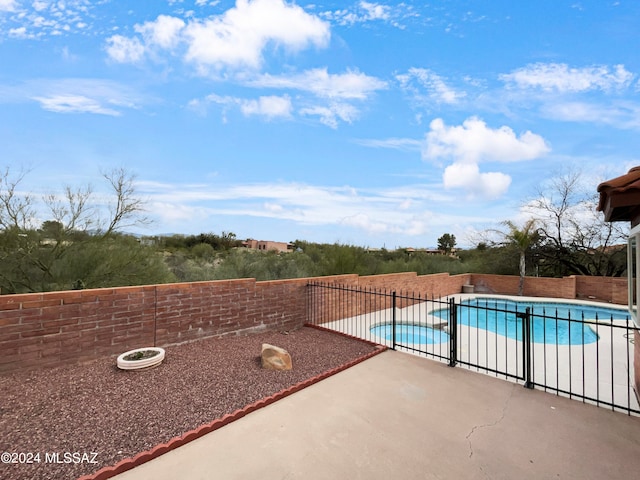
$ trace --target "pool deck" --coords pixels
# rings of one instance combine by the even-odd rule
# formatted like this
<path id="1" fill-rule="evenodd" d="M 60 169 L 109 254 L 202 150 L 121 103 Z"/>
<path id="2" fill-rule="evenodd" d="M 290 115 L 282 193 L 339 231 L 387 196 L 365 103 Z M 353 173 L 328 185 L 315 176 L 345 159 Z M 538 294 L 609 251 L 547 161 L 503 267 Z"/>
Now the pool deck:
<path id="1" fill-rule="evenodd" d="M 532 344 L 532 354 L 534 382 L 592 398 L 597 398 L 602 402 L 616 403 L 622 407 L 640 410 L 640 405 L 633 389 L 633 348 L 625 335 L 626 329 L 609 329 L 609 320 L 600 322 L 598 331 L 599 341 L 584 346 L 554 345 L 547 346 L 539 343 Z M 483 329 L 477 329 L 461 323 L 458 338 L 459 347 L 458 358 L 471 362 L 479 362 L 486 367 L 515 375 L 522 374 L 523 368 L 520 342 Z M 392 317 L 391 308 L 322 324 L 326 328 L 380 343 L 390 347 L 392 342 L 383 338 L 374 336 L 369 330 L 373 326 L 382 323 L 389 323 Z M 446 308 L 446 303 L 435 303 L 425 301 L 396 311 L 397 322 L 442 328 L 448 324 L 430 312 L 435 308 Z M 459 294 L 450 296 L 458 302 L 472 298 L 485 298 L 526 302 L 556 302 L 599 307 L 627 311 L 625 306 L 595 302 L 552 298 L 475 294 Z M 448 356 L 448 343 L 437 343 L 419 347 L 426 348 L 433 355 Z M 617 319 L 614 324 L 624 326 L 627 322 Z M 460 362 L 459 367 L 479 370 L 474 367 L 466 367 Z M 403 345 L 397 345 L 398 350 L 403 350 Z"/>
<path id="2" fill-rule="evenodd" d="M 389 479 L 551 479 L 609 480 L 638 478 L 640 474 L 640 419 L 536 390 L 526 389 L 519 385 L 397 351 L 386 351 L 357 365 L 250 414 L 215 431 L 114 478 L 119 480 L 166 479 L 184 478 L 192 480 L 217 478 L 230 479 Z"/>

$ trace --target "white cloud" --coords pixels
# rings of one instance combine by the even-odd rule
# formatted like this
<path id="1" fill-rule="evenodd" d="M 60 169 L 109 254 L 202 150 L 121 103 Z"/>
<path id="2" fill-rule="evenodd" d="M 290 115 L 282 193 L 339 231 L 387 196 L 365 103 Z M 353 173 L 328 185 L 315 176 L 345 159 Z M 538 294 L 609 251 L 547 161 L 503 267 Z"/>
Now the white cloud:
<path id="1" fill-rule="evenodd" d="M 352 104 L 333 102 L 326 106 L 313 106 L 300 109 L 300 113 L 303 115 L 319 117 L 321 123 L 335 129 L 338 125 L 338 121 L 341 120 L 347 123 L 351 123 L 358 118 L 358 111 Z"/>
<path id="2" fill-rule="evenodd" d="M 60 113 L 91 113 L 104 115 L 117 116 L 121 115 L 124 109 L 136 109 L 142 104 L 150 101 L 144 94 L 140 94 L 128 86 L 111 81 L 100 79 L 78 78 L 68 78 L 64 79 L 44 79 L 34 80 L 11 86 L 0 85 L 0 103 L 17 103 L 37 101 L 44 110 Z"/>
<path id="3" fill-rule="evenodd" d="M 327 103 L 319 104 L 317 99 L 297 99 L 302 106 L 296 109 L 298 114 L 309 117 L 317 117 L 321 123 L 335 129 L 341 122 L 352 123 L 358 118 L 360 111 L 356 106 L 341 100 L 363 100 L 378 88 L 385 88 L 386 84 L 378 79 L 356 72 L 348 72 L 342 75 L 329 75 L 325 69 L 316 69 L 298 75 L 280 76 L 262 75 L 253 80 L 246 81 L 245 85 L 252 87 L 288 89 L 297 89 L 311 93 Z M 192 108 L 204 110 L 209 103 L 215 103 L 227 107 L 238 105 L 246 116 L 269 110 L 273 112 L 273 116 L 291 116 L 294 108 L 291 98 L 287 95 L 282 97 L 276 96 L 266 96 L 259 100 L 248 100 L 240 98 L 210 94 L 202 100 L 195 99 L 188 103 Z"/>
<path id="4" fill-rule="evenodd" d="M 356 213 L 356 214 L 345 217 L 338 222 L 342 225 L 346 225 L 354 227 L 373 233 L 383 233 L 390 230 L 389 224 L 381 220 L 377 217 L 372 217 L 364 213 Z"/>
<path id="5" fill-rule="evenodd" d="M 308 70 L 301 73 L 285 75 L 261 75 L 254 71 L 263 64 L 263 56 L 269 47 L 282 47 L 287 50 L 297 50 L 311 46 L 325 47 L 329 40 L 329 25 L 296 5 L 286 3 L 282 0 L 238 0 L 235 6 L 222 14 L 205 19 L 184 20 L 162 14 L 153 21 L 134 26 L 138 36 L 129 37 L 114 35 L 107 40 L 106 51 L 111 59 L 123 63 L 135 63 L 149 57 L 156 59 L 164 52 L 180 55 L 186 61 L 195 64 L 199 74 L 208 75 L 223 69 L 231 69 L 236 81 L 253 88 L 296 90 L 314 95 L 317 99 L 296 96 L 297 110 L 300 115 L 317 117 L 321 123 L 336 129 L 340 122 L 352 123 L 360 115 L 357 107 L 344 101 L 365 100 L 379 90 L 388 88 L 386 82 L 353 69 L 331 75 L 326 67 Z M 226 110 L 237 105 L 245 115 L 260 115 L 270 118 L 291 116 L 294 110 L 291 97 L 265 95 L 261 99 L 249 100 L 213 95 L 201 100 L 192 100 L 188 105 L 203 110 L 209 102 L 224 105 Z M 372 16 L 383 15 L 382 11 L 373 4 L 364 3 Z M 232 71 L 247 68 L 250 72 Z"/>
<path id="6" fill-rule="evenodd" d="M 288 118 L 291 116 L 292 107 L 290 98 L 287 96 L 282 97 L 274 96 L 262 96 L 255 100 L 249 100 L 241 102 L 240 106 L 242 113 L 248 116 L 251 115 L 257 115 L 266 117 L 270 119 L 279 117 Z"/>
<path id="7" fill-rule="evenodd" d="M 210 216 L 210 208 L 170 202 L 152 201 L 149 205 L 154 212 L 158 212 L 159 215 L 166 224 L 170 225 L 175 223 L 180 224 L 206 221 Z"/>
<path id="8" fill-rule="evenodd" d="M 293 4 L 287 4 L 282 0 L 238 0 L 235 6 L 218 18 L 192 22 L 187 26 L 185 34 L 188 39 L 189 45 L 186 58 L 200 65 L 213 66 L 225 65 L 230 66 L 246 66 L 257 68 L 261 65 L 263 51 L 268 43 L 273 43 L 291 50 L 299 50 L 312 45 L 323 47 L 327 45 L 329 40 L 329 26 L 318 18 L 305 12 L 301 7 Z"/>
<path id="9" fill-rule="evenodd" d="M 407 138 L 388 138 L 386 139 L 357 139 L 353 141 L 360 145 L 373 148 L 386 148 L 404 151 L 421 151 L 424 142 L 419 140 Z"/>
<path id="10" fill-rule="evenodd" d="M 298 110 L 301 115 L 318 117 L 320 122 L 335 129 L 341 121 L 351 123 L 359 117 L 359 108 L 343 100 L 365 100 L 378 90 L 387 88 L 386 82 L 356 71 L 348 71 L 342 74 L 329 74 L 326 68 L 319 68 L 306 71 L 299 74 L 277 76 L 268 74 L 260 75 L 244 82 L 247 86 L 259 88 L 291 89 L 310 93 L 325 103 L 320 104 L 315 100 L 299 100 L 304 106 Z"/>
<path id="11" fill-rule="evenodd" d="M 640 105 L 630 102 L 615 102 L 605 105 L 580 102 L 557 102 L 543 107 L 543 113 L 548 117 L 556 120 L 576 122 L 588 122 L 606 125 L 611 125 L 618 128 L 627 129 L 640 129 Z"/>
<path id="12" fill-rule="evenodd" d="M 491 129 L 482 120 L 472 117 L 463 122 L 461 126 L 446 126 L 441 118 L 433 120 L 430 125 L 431 129 L 426 135 L 426 146 L 422 154 L 425 159 L 433 160 L 442 158 L 453 160 L 453 163 L 446 167 L 443 176 L 444 187 L 465 189 L 470 196 L 479 196 L 493 199 L 497 198 L 506 192 L 512 180 L 508 175 L 498 172 L 480 173 L 479 163 L 486 161 L 511 162 L 535 159 L 548 153 L 550 149 L 542 137 L 528 131 L 517 137 L 511 128 L 504 126 L 497 129 Z"/>
<path id="13" fill-rule="evenodd" d="M 366 18 L 369 20 L 388 20 L 390 16 L 390 12 L 391 8 L 389 6 L 383 5 L 376 3 L 372 3 L 364 1 L 360 1 L 359 5 L 366 14 Z"/>
<path id="14" fill-rule="evenodd" d="M 23 26 L 24 27 L 11 28 L 8 33 L 10 37 L 17 38 L 33 38 L 33 35 L 27 34 L 27 28 Z"/>
<path id="15" fill-rule="evenodd" d="M 395 233 L 410 235 L 422 235 L 436 224 L 444 221 L 424 207 L 430 196 L 428 186 L 415 186 L 386 189 L 357 189 L 349 186 L 337 187 L 320 186 L 298 183 L 273 183 L 226 185 L 161 185 L 148 182 L 140 182 L 141 191 L 150 199 L 152 209 L 165 220 L 188 219 L 188 213 L 191 208 L 197 218 L 225 215 L 237 215 L 285 220 L 301 225 L 332 226 L 350 226 L 370 234 Z"/>
<path id="16" fill-rule="evenodd" d="M 368 2 L 362 0 L 353 6 L 333 11 L 326 11 L 321 14 L 323 17 L 342 26 L 350 26 L 361 23 L 377 21 L 388 23 L 399 28 L 403 28 L 399 21 L 410 16 L 415 16 L 412 7 L 406 4 L 401 4 L 395 9 L 391 6 L 374 2 Z"/>
<path id="17" fill-rule="evenodd" d="M 509 162 L 534 159 L 548 153 L 550 149 L 542 137 L 529 131 L 522 133 L 518 138 L 510 127 L 504 126 L 497 129 L 488 128 L 485 122 L 476 117 L 470 117 L 460 126 L 448 126 L 439 118 L 432 121 L 430 125 L 431 129 L 426 136 L 426 148 L 423 153 L 424 159 L 452 158 L 458 161 L 469 163 L 477 163 L 481 161 L 491 161 Z"/>
<path id="18" fill-rule="evenodd" d="M 135 63 L 139 61 L 143 58 L 145 52 L 145 48 L 138 38 L 129 38 L 119 35 L 115 35 L 107 39 L 106 50 L 110 58 L 120 63 Z"/>
<path id="19" fill-rule="evenodd" d="M 104 106 L 98 101 L 94 99 L 79 95 L 56 95 L 48 97 L 34 97 L 41 105 L 43 109 L 58 113 L 89 113 L 115 116 L 119 116 L 120 112 Z"/>
<path id="20" fill-rule="evenodd" d="M 0 29 L 0 38 L 6 35 L 16 38 L 29 39 L 41 38 L 47 35 L 56 36 L 88 31 L 97 17 L 91 10 L 97 7 L 97 2 L 90 2 L 86 0 L 25 0 L 21 1 L 9 0 L 0 0 L 0 12 L 9 12 L 2 20 L 6 22 L 5 28 Z"/>
<path id="21" fill-rule="evenodd" d="M 498 172 L 481 173 L 478 165 L 474 163 L 455 162 L 446 167 L 443 176 L 443 183 L 445 188 L 450 189 L 464 189 L 469 197 L 479 197 L 491 199 L 499 198 L 507 191 L 511 181 L 511 177 L 505 174 Z"/>
<path id="22" fill-rule="evenodd" d="M 402 89 L 410 93 L 419 101 L 428 103 L 427 100 L 441 104 L 456 104 L 467 95 L 465 92 L 456 90 L 447 84 L 443 78 L 430 70 L 421 68 L 410 68 L 406 74 L 397 75 L 396 78 L 400 83 Z M 426 95 L 422 93 L 422 89 L 426 89 Z"/>
<path id="23" fill-rule="evenodd" d="M 232 105 L 238 103 L 239 99 L 229 96 L 220 96 L 216 94 L 210 94 L 205 97 L 202 101 L 197 99 L 190 101 L 189 104 L 192 107 L 201 107 L 203 104 L 212 103 L 223 105 Z"/>
<path id="24" fill-rule="evenodd" d="M 275 213 L 279 213 L 283 211 L 284 209 L 282 205 L 274 203 L 269 202 L 265 202 L 264 204 L 264 208 L 269 211 L 271 211 Z"/>
<path id="25" fill-rule="evenodd" d="M 14 0 L 0 0 L 0 12 L 3 11 L 11 12 L 15 10 L 17 6 L 17 2 Z"/>
<path id="26" fill-rule="evenodd" d="M 297 51 L 311 46 L 324 47 L 328 44 L 330 36 L 329 25 L 319 18 L 307 13 L 299 6 L 287 3 L 283 0 L 237 0 L 236 5 L 220 15 L 204 19 L 193 19 L 186 22 L 175 17 L 160 15 L 155 21 L 136 26 L 135 30 L 142 35 L 143 41 L 136 37 L 129 38 L 115 35 L 108 39 L 107 53 L 115 60 L 133 62 L 141 60 L 145 51 L 173 50 L 182 45 L 184 60 L 195 64 L 201 74 L 209 74 L 211 69 L 250 67 L 255 70 L 262 65 L 264 52 L 268 46 L 281 47 L 288 51 Z"/>
<path id="27" fill-rule="evenodd" d="M 247 99 L 238 97 L 226 96 L 221 96 L 214 94 L 210 94 L 202 100 L 195 99 L 190 102 L 189 106 L 196 109 L 205 109 L 208 104 L 213 103 L 224 107 L 223 116 L 226 122 L 226 112 L 229 108 L 236 107 L 246 116 L 261 116 L 270 119 L 291 117 L 292 111 L 292 106 L 290 96 L 262 96 L 257 99 Z"/>
<path id="28" fill-rule="evenodd" d="M 145 22 L 144 24 L 135 26 L 135 31 L 142 35 L 147 45 L 153 45 L 170 50 L 176 47 L 180 40 L 180 33 L 185 26 L 185 22 L 178 18 L 165 15 L 159 15 L 155 21 L 151 22 Z"/>
<path id="29" fill-rule="evenodd" d="M 300 74 L 278 76 L 265 74 L 250 80 L 245 83 L 253 87 L 274 88 L 290 88 L 310 92 L 319 97 L 331 99 L 365 99 L 377 90 L 387 89 L 387 85 L 384 81 L 357 71 L 348 71 L 342 74 L 329 74 L 327 68 L 319 68 L 306 71 Z"/>
<path id="30" fill-rule="evenodd" d="M 34 0 L 32 3 L 33 9 L 39 12 L 44 11 L 49 6 L 47 1 L 39 0 Z"/>
<path id="31" fill-rule="evenodd" d="M 549 63 L 536 63 L 516 70 L 511 73 L 500 75 L 502 81 L 522 89 L 533 88 L 538 88 L 544 91 L 553 91 L 564 93 L 586 92 L 592 90 L 608 91 L 629 86 L 634 76 L 621 65 L 616 65 L 612 68 L 600 65 L 578 68 L 570 68 L 567 64 Z"/>

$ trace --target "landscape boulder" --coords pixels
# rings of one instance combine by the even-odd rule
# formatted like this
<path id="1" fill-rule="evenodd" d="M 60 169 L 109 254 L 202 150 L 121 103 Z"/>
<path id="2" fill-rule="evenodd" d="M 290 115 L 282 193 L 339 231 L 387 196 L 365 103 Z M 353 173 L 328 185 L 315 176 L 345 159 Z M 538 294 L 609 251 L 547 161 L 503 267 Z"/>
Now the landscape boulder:
<path id="1" fill-rule="evenodd" d="M 268 344 L 262 344 L 262 349 L 261 356 L 263 368 L 273 370 L 292 370 L 292 365 L 291 356 L 286 350 L 276 346 Z"/>

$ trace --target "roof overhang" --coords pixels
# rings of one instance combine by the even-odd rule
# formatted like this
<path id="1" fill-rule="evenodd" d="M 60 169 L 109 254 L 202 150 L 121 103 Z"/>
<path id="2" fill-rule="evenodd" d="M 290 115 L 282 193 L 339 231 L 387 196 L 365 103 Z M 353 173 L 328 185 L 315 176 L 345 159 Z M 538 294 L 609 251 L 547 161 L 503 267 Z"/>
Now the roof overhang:
<path id="1" fill-rule="evenodd" d="M 601 183 L 596 189 L 600 194 L 598 210 L 604 212 L 605 220 L 610 222 L 619 221 L 628 221 L 635 225 L 640 223 L 640 166 L 633 168 L 625 175 Z"/>

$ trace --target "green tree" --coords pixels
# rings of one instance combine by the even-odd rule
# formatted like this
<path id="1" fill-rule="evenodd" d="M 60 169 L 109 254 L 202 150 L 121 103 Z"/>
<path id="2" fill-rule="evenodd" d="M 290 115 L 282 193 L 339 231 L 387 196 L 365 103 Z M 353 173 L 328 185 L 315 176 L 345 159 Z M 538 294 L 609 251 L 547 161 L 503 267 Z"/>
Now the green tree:
<path id="1" fill-rule="evenodd" d="M 215 256 L 215 252 L 213 247 L 207 243 L 199 243 L 191 248 L 191 252 L 195 257 L 206 260 L 211 259 Z"/>
<path id="2" fill-rule="evenodd" d="M 102 174 L 110 189 L 106 210 L 102 209 L 89 186 L 77 188 L 65 186 L 61 194 L 52 193 L 41 197 L 41 208 L 37 208 L 36 197 L 30 194 L 20 194 L 18 187 L 26 175 L 22 171 L 14 178 L 7 167 L 0 176 L 0 293 L 20 293 L 88 287 L 126 285 L 164 282 L 173 278 L 156 252 L 142 246 L 135 238 L 118 232 L 125 227 L 148 222 L 143 214 L 143 203 L 136 195 L 133 176 L 123 169 L 118 169 Z M 37 217 L 36 212 L 46 212 L 51 217 L 37 229 L 29 223 Z"/>
<path id="3" fill-rule="evenodd" d="M 162 258 L 154 248 L 142 245 L 132 236 L 117 235 L 105 239 L 99 236 L 94 236 L 83 242 L 75 243 L 69 247 L 68 254 L 64 256 L 53 266 L 50 290 L 64 290 L 74 288 L 99 288 L 113 286 L 138 285 L 162 283 L 175 281 L 176 277 L 169 271 Z"/>
<path id="4" fill-rule="evenodd" d="M 524 280 L 526 273 L 526 256 L 531 247 L 539 240 L 539 234 L 536 225 L 536 219 L 530 219 L 524 223 L 522 227 L 518 228 L 513 222 L 509 221 L 504 222 L 509 229 L 509 231 L 505 236 L 506 241 L 514 246 L 517 250 L 519 254 L 519 273 L 520 277 L 519 284 L 519 295 L 523 295 Z"/>
<path id="5" fill-rule="evenodd" d="M 448 254 L 454 249 L 456 244 L 456 239 L 454 234 L 444 233 L 438 240 L 438 250 L 442 250 Z"/>
<path id="6" fill-rule="evenodd" d="M 367 265 L 369 259 L 365 248 L 337 243 L 332 245 L 326 245 L 320 263 L 320 275 L 336 275 L 353 273 L 364 274 L 368 274 Z"/>

